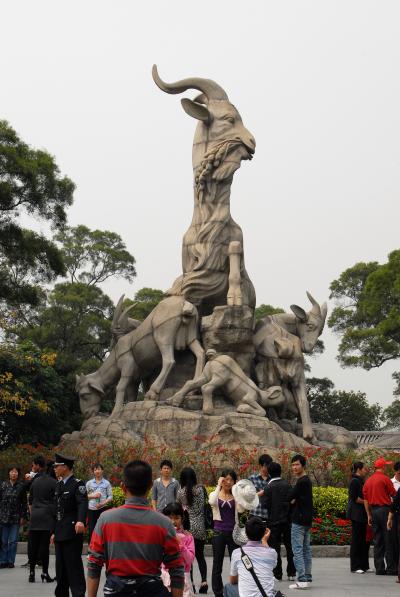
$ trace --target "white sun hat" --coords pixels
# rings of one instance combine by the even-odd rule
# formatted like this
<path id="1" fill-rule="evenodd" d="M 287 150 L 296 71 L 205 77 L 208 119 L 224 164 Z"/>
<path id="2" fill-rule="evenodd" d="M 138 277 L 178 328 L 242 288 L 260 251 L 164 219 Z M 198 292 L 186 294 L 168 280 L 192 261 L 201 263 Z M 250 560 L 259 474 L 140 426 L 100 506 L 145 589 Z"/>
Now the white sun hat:
<path id="1" fill-rule="evenodd" d="M 246 510 L 254 510 L 259 504 L 259 498 L 257 494 L 257 491 L 254 485 L 250 480 L 246 479 L 240 479 L 232 488 L 232 493 L 235 500 L 236 504 L 240 506 Z"/>

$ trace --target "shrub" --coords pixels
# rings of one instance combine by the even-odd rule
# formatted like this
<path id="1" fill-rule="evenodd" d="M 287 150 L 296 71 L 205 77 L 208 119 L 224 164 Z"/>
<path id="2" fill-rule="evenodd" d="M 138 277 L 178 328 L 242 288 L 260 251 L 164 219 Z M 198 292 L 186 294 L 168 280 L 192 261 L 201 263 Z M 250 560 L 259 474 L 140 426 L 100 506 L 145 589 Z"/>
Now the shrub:
<path id="1" fill-rule="evenodd" d="M 335 517 L 339 517 L 343 518 L 345 515 L 348 499 L 348 492 L 346 488 L 330 487 L 313 487 L 313 500 L 315 516 L 317 517 L 324 518 L 328 515 Z"/>
<path id="2" fill-rule="evenodd" d="M 113 507 L 118 507 L 124 504 L 125 502 L 125 495 L 121 487 L 116 486 L 112 488 L 113 499 L 112 503 Z"/>

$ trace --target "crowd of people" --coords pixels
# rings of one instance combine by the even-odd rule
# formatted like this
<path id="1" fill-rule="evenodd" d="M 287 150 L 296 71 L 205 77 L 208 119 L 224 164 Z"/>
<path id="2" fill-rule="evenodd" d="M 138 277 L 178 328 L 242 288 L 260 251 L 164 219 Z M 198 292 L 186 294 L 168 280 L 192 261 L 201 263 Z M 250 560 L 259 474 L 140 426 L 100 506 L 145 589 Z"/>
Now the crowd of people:
<path id="1" fill-rule="evenodd" d="M 286 573 L 292 590 L 303 590 L 312 587 L 312 556 L 310 541 L 313 513 L 312 483 L 306 472 L 306 459 L 301 453 L 292 457 L 291 470 L 296 482 L 291 486 L 281 475 L 281 465 L 265 453 L 259 457 L 259 470 L 247 479 L 239 479 L 232 467 L 222 470 L 216 486 L 210 493 L 200 484 L 192 467 L 183 468 L 178 479 L 173 477 L 173 463 L 166 459 L 160 463 L 159 476 L 154 480 L 151 465 L 138 459 L 125 465 L 122 486 L 126 500 L 123 506 L 112 509 L 112 488 L 101 463 L 95 463 L 92 468 L 93 478 L 85 482 L 73 476 L 73 458 L 56 454 L 54 462 L 46 463 L 42 456 L 34 457 L 30 472 L 22 476 L 19 467 L 9 467 L 7 479 L 0 484 L 0 568 L 14 568 L 20 526 L 28 520 L 28 582 L 36 582 L 35 573 L 38 563 L 42 567 L 41 582 L 55 582 L 55 596 L 97 597 L 102 566 L 106 567 L 105 595 L 121 595 L 191 597 L 196 593 L 207 594 L 209 590 L 205 548 L 207 533 L 211 533 L 212 551 L 211 591 L 217 597 L 282 597 L 275 583 L 283 579 L 281 544 L 286 548 Z M 352 525 L 350 556 L 350 571 L 359 574 L 369 572 L 369 547 L 373 540 L 375 574 L 395 575 L 400 583 L 398 528 L 400 505 L 400 462 L 395 463 L 393 479 L 385 474 L 385 469 L 393 464 L 379 457 L 369 478 L 367 468 L 362 461 L 353 462 L 347 513 Z M 56 578 L 49 575 L 49 547 L 54 542 L 56 558 Z M 86 580 L 82 558 L 83 543 L 86 530 L 89 544 L 87 575 Z M 223 579 L 223 566 L 226 549 L 231 560 L 229 579 Z M 202 582 L 195 588 L 193 581 L 193 567 L 196 560 Z"/>

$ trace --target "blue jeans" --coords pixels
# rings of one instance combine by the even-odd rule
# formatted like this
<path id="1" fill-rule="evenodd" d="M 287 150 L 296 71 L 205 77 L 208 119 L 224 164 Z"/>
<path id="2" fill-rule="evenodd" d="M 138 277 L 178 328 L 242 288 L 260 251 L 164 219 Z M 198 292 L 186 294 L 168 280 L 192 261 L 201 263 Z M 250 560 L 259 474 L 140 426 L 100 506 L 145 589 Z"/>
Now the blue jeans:
<path id="1" fill-rule="evenodd" d="M 239 597 L 238 583 L 234 585 L 229 583 L 225 584 L 224 588 L 223 597 Z"/>
<path id="2" fill-rule="evenodd" d="M 312 556 L 310 544 L 310 527 L 306 527 L 292 522 L 291 531 L 291 539 L 294 563 L 297 574 L 297 580 L 303 582 L 312 582 L 312 577 L 311 571 L 312 565 Z"/>
<path id="3" fill-rule="evenodd" d="M 17 550 L 17 545 L 19 534 L 19 524 L 3 523 L 2 528 L 1 542 L 0 559 L 0 564 L 14 564 Z"/>

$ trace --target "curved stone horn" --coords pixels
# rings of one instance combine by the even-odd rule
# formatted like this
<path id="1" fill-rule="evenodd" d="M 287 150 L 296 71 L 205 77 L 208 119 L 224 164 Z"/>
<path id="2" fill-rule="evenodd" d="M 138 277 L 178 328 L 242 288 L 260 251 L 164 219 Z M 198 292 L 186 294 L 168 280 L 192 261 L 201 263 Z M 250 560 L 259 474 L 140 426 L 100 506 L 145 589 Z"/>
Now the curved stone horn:
<path id="1" fill-rule="evenodd" d="M 306 293 L 309 299 L 313 306 L 311 310 L 312 313 L 316 315 L 321 316 L 321 309 L 319 304 L 310 293 L 309 291 L 306 291 Z"/>
<path id="2" fill-rule="evenodd" d="M 112 323 L 112 327 L 113 327 L 118 324 L 119 319 L 121 314 L 122 307 L 125 295 L 123 294 L 120 298 L 116 306 L 113 317 Z"/>
<path id="3" fill-rule="evenodd" d="M 131 310 L 138 304 L 136 300 L 136 302 L 126 308 L 120 316 L 118 321 L 121 328 L 123 328 L 128 325 L 128 312 Z"/>
<path id="4" fill-rule="evenodd" d="M 215 82 L 209 79 L 194 77 L 185 79 L 172 83 L 165 83 L 159 76 L 157 66 L 153 64 L 152 72 L 153 80 L 160 89 L 169 94 L 178 94 L 190 89 L 195 89 L 204 93 L 209 100 L 228 100 L 228 96 L 221 86 L 220 86 Z"/>

